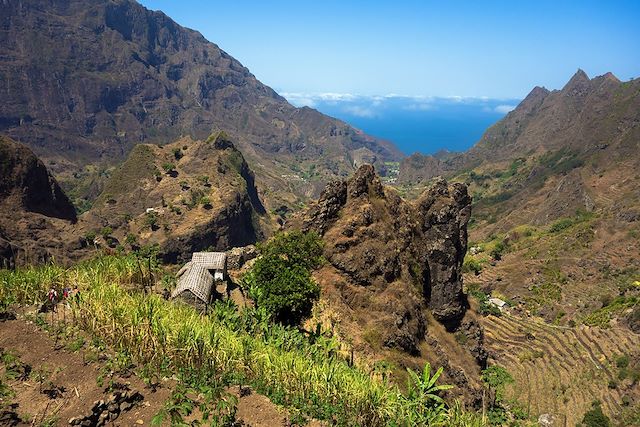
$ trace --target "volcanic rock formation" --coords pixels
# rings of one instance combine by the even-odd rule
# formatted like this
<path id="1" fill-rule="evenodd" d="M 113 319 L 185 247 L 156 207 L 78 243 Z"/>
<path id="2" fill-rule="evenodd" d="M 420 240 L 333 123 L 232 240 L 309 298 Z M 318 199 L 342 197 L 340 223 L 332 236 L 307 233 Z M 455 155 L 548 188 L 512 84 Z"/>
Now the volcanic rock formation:
<path id="1" fill-rule="evenodd" d="M 471 200 L 463 184 L 448 185 L 444 180 L 438 181 L 414 203 L 405 202 L 393 189 L 383 186 L 371 165 L 362 165 L 348 181 L 336 181 L 328 184 L 317 203 L 313 204 L 301 219 L 294 220 L 291 226 L 318 232 L 325 242 L 325 256 L 329 265 L 318 274 L 319 281 L 332 289 L 326 292 L 331 295 L 337 292 L 348 305 L 362 306 L 370 317 L 369 321 L 383 334 L 382 340 L 385 346 L 400 348 L 411 353 L 418 353 L 418 342 L 424 338 L 426 329 L 425 310 L 429 309 L 433 316 L 450 328 L 455 328 L 466 311 L 466 299 L 462 291 L 461 268 L 467 244 L 466 228 L 471 209 Z M 332 281 L 328 277 L 339 278 Z"/>

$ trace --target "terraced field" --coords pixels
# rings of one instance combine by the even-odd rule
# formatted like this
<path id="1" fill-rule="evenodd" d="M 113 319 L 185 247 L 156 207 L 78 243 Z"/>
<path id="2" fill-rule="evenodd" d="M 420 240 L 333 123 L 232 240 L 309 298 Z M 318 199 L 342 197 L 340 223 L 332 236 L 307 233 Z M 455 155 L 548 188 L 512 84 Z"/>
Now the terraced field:
<path id="1" fill-rule="evenodd" d="M 640 336 L 622 328 L 601 329 L 581 326 L 573 328 L 555 326 L 531 319 L 524 319 L 509 315 L 499 317 L 489 316 L 483 319 L 487 344 L 497 364 L 506 368 L 516 381 L 508 390 L 509 398 L 515 399 L 533 415 L 553 413 L 561 426 L 575 426 L 596 399 L 602 402 L 603 411 L 611 416 L 618 414 L 622 408 L 623 395 L 637 400 L 640 395 L 639 385 L 632 387 L 630 382 L 618 382 L 615 358 L 621 354 L 631 354 L 640 350 Z"/>

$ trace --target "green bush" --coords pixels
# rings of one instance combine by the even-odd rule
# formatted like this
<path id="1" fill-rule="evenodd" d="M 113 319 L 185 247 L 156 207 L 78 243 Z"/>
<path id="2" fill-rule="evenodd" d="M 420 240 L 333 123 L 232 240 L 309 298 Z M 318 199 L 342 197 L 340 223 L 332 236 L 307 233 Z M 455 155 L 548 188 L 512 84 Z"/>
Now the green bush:
<path id="1" fill-rule="evenodd" d="M 212 203 L 209 197 L 205 196 L 203 196 L 200 200 L 201 205 L 206 208 L 209 209 L 212 207 Z"/>
<path id="2" fill-rule="evenodd" d="M 609 419 L 602 411 L 600 402 L 596 401 L 592 405 L 592 409 L 586 412 L 583 417 L 582 424 L 585 427 L 609 427 L 611 424 Z"/>
<path id="3" fill-rule="evenodd" d="M 97 234 L 95 231 L 91 230 L 86 233 L 84 237 L 87 242 L 91 244 L 93 244 L 97 235 Z"/>
<path id="4" fill-rule="evenodd" d="M 574 220 L 570 218 L 563 218 L 554 222 L 551 226 L 549 230 L 552 233 L 557 233 L 570 227 L 574 224 Z"/>
<path id="5" fill-rule="evenodd" d="M 311 269 L 318 267 L 322 261 L 322 242 L 316 233 L 291 232 L 279 234 L 266 243 L 257 246 L 262 256 L 257 260 L 252 269 L 244 278 L 245 285 L 249 290 L 249 294 L 259 308 L 264 309 L 271 319 L 283 324 L 294 325 L 299 324 L 302 320 L 310 315 L 314 302 L 318 300 L 320 291 L 318 284 L 311 278 Z"/>
<path id="6" fill-rule="evenodd" d="M 146 213 L 145 220 L 145 224 L 153 230 L 156 230 L 158 226 L 158 217 L 157 213 L 152 211 L 153 212 L 150 212 Z"/>
<path id="7" fill-rule="evenodd" d="M 479 261 L 474 258 L 467 257 L 464 261 L 462 268 L 463 272 L 467 273 L 471 273 L 472 271 L 475 275 L 479 275 L 482 270 L 482 265 Z"/>
<path id="8" fill-rule="evenodd" d="M 113 232 L 113 230 L 111 227 L 107 226 L 103 228 L 102 227 L 101 234 L 105 239 L 109 237 Z"/>
<path id="9" fill-rule="evenodd" d="M 621 369 L 626 368 L 629 366 L 630 357 L 624 353 L 616 358 L 616 366 Z"/>

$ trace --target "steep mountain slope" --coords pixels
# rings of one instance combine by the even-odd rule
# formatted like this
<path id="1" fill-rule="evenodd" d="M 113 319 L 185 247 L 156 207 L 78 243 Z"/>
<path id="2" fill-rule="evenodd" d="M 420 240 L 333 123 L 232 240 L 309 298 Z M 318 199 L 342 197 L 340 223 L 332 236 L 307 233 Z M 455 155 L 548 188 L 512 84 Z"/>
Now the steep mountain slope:
<path id="1" fill-rule="evenodd" d="M 467 183 L 474 200 L 473 214 L 470 224 L 470 249 L 465 261 L 465 285 L 475 294 L 492 295 L 508 302 L 511 316 L 502 323 L 490 318 L 483 322 L 490 338 L 488 345 L 497 362 L 509 367 L 516 379 L 512 395 L 524 398 L 523 390 L 529 390 L 526 398 L 539 413 L 551 413 L 561 418 L 564 411 L 576 412 L 569 420 L 580 420 L 595 395 L 583 392 L 584 387 L 597 388 L 608 382 L 607 388 L 599 392 L 607 415 L 617 417 L 640 404 L 637 381 L 617 372 L 614 361 L 621 357 L 637 357 L 629 348 L 612 345 L 619 337 L 640 343 L 640 260 L 640 78 L 622 83 L 610 73 L 590 79 L 580 69 L 560 91 L 535 88 L 517 108 L 489 129 L 475 146 L 467 152 L 444 160 L 417 156 L 402 162 L 400 180 L 410 193 L 417 194 L 434 176 L 443 175 Z M 529 373 L 532 365 L 545 371 L 559 369 L 563 372 L 554 386 L 568 392 L 554 399 L 532 399 L 532 393 L 548 392 L 549 383 Z M 535 324 L 550 324 L 552 345 L 542 333 L 524 334 L 521 324 Z M 576 376 L 585 376 L 586 386 L 574 390 L 568 387 Z M 585 336 L 602 336 L 602 344 L 592 349 Z M 577 357 L 581 362 L 565 368 L 557 368 Z M 522 343 L 534 338 L 528 354 Z M 595 369 L 581 369 L 583 363 L 595 363 Z"/>
<path id="2" fill-rule="evenodd" d="M 440 175 L 453 176 L 461 171 L 487 164 L 495 164 L 527 157 L 538 157 L 542 154 L 562 150 L 576 157 L 606 157 L 610 164 L 623 159 L 633 160 L 637 148 L 640 98 L 640 78 L 622 83 L 611 73 L 589 79 L 583 70 L 579 70 L 561 90 L 551 91 L 537 86 L 513 111 L 487 130 L 479 142 L 466 152 L 441 158 L 430 156 L 414 155 L 402 162 L 399 181 L 406 183 L 416 183 Z"/>
<path id="3" fill-rule="evenodd" d="M 506 283 L 497 286 L 511 295 L 534 299 L 537 286 L 544 282 L 556 283 L 562 290 L 562 297 L 529 307 L 553 320 L 560 310 L 564 313 L 562 322 L 578 321 L 593 312 L 604 294 L 624 294 L 631 291 L 632 278 L 640 272 L 637 256 L 640 251 L 637 232 L 640 215 L 640 174 L 640 79 L 622 83 L 609 74 L 589 80 L 581 70 L 559 91 L 550 92 L 537 88 L 506 118 L 489 129 L 481 141 L 465 155 L 467 163 L 477 166 L 458 175 L 458 179 L 469 182 L 475 205 L 472 241 L 488 242 L 487 247 L 498 244 L 504 255 L 498 264 L 487 269 L 506 279 Z M 538 264 L 535 270 L 519 268 L 523 257 Z M 481 273 L 477 279 L 485 282 Z"/>
<path id="4" fill-rule="evenodd" d="M 270 226 L 265 210 L 255 188 L 254 176 L 243 156 L 224 133 L 218 132 L 202 142 L 184 138 L 163 147 L 145 144 L 137 145 L 126 160 L 106 183 L 104 189 L 91 210 L 81 217 L 78 228 L 86 235 L 95 236 L 111 247 L 159 244 L 163 261 L 173 263 L 185 261 L 195 251 L 209 249 L 223 250 L 252 243 L 261 238 Z"/>
<path id="5" fill-rule="evenodd" d="M 47 260 L 51 255 L 51 248 L 61 246 L 57 236 L 60 228 L 76 222 L 76 211 L 56 181 L 49 173 L 43 163 L 26 147 L 6 137 L 0 135 L 0 267 L 34 261 Z"/>
<path id="6" fill-rule="evenodd" d="M 308 108 L 296 109 L 271 89 L 261 83 L 240 63 L 196 32 L 179 26 L 161 12 L 151 12 L 132 0 L 26 0 L 8 0 L 0 3 L 0 91 L 3 101 L 0 105 L 0 131 L 27 144 L 73 188 L 88 172 L 81 168 L 88 164 L 113 164 L 124 159 L 133 146 L 141 142 L 170 143 L 184 135 L 203 140 L 215 129 L 225 130 L 237 144 L 261 179 L 269 199 L 282 199 L 289 202 L 316 193 L 329 178 L 348 175 L 353 169 L 352 152 L 365 147 L 380 160 L 398 160 L 402 155 L 392 144 L 372 138 L 342 122 Z"/>
<path id="7" fill-rule="evenodd" d="M 335 181 L 327 185 L 318 201 L 287 225 L 293 228 L 318 231 L 325 243 L 324 253 L 327 263 L 314 275 L 322 287 L 322 297 L 326 304 L 327 316 L 338 320 L 332 322 L 360 355 L 365 354 L 377 361 L 385 360 L 401 374 L 404 366 L 419 367 L 427 360 L 446 367 L 446 376 L 461 388 L 456 391 L 471 397 L 477 384 L 479 367 L 486 362 L 486 354 L 482 347 L 482 331 L 471 315 L 466 316 L 467 300 L 462 291 L 461 269 L 467 241 L 467 223 L 469 219 L 471 200 L 462 184 L 449 185 L 443 180 L 437 182 L 414 203 L 405 202 L 393 188 L 383 186 L 372 165 L 362 165 L 348 181 Z M 464 337 L 465 345 L 455 341 L 453 332 Z"/>

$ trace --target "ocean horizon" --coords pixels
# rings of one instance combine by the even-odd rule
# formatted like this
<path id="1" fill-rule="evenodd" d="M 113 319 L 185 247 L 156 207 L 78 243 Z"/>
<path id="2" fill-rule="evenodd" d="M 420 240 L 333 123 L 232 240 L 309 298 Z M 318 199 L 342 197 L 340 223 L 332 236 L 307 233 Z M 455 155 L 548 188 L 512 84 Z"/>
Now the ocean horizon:
<path id="1" fill-rule="evenodd" d="M 505 99 L 450 97 L 418 97 L 394 95 L 378 96 L 363 96 L 344 94 L 330 94 L 309 95 L 287 93 L 283 94 L 295 106 L 308 106 L 328 115 L 342 120 L 370 135 L 393 142 L 404 154 L 409 155 L 414 153 L 431 154 L 441 150 L 456 151 L 465 151 L 479 141 L 486 129 L 501 119 L 521 101 L 517 99 Z"/>

